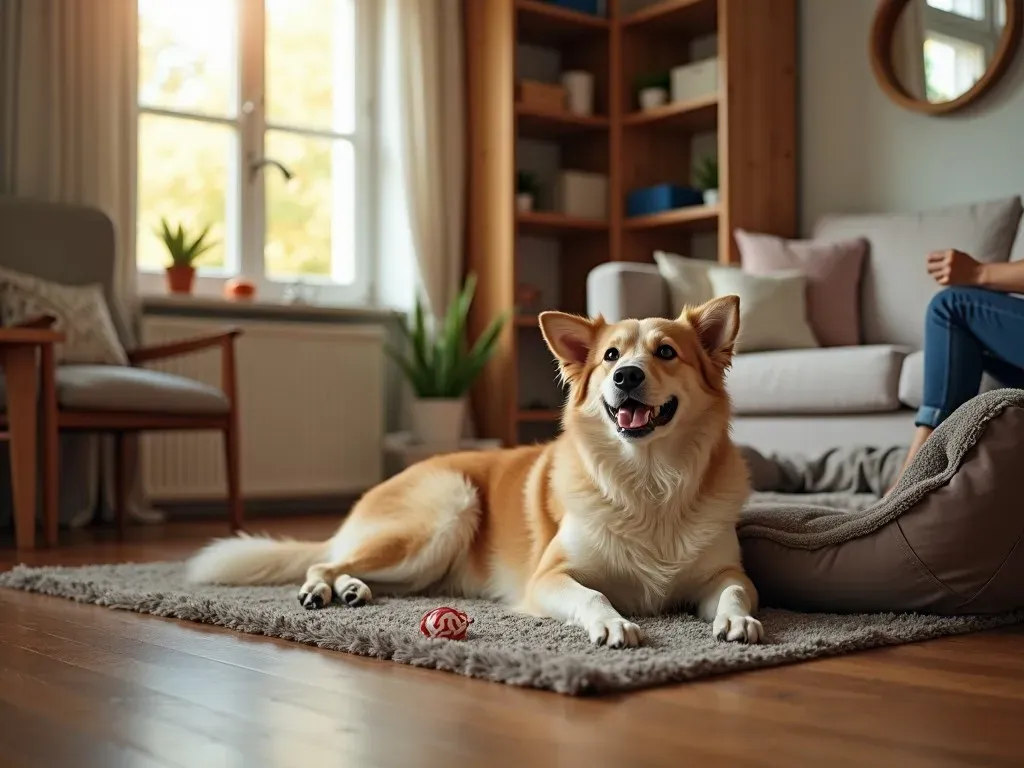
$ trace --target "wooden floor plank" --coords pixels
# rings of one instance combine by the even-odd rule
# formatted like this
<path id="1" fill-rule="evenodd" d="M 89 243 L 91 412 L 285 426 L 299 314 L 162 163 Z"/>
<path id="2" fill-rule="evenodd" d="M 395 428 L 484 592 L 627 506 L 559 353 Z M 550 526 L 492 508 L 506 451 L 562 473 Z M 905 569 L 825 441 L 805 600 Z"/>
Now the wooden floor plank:
<path id="1" fill-rule="evenodd" d="M 572 698 L 378 661 L 213 627 L 117 611 L 0 589 L 0 750 L 2 766 L 311 766 L 465 766 L 744 765 L 914 766 L 1021 765 L 1020 724 L 1024 711 L 1024 630 L 1016 627 L 601 698 Z M 209 537 L 223 534 L 223 523 L 192 522 L 131 530 L 128 542 L 116 542 L 108 531 L 75 532 L 69 545 L 20 557 L 10 549 L 0 550 L 0 569 L 23 560 L 40 565 L 173 559 L 185 557 Z M 258 521 L 255 529 L 304 538 L 328 537 L 338 522 L 327 516 L 287 521 Z"/>

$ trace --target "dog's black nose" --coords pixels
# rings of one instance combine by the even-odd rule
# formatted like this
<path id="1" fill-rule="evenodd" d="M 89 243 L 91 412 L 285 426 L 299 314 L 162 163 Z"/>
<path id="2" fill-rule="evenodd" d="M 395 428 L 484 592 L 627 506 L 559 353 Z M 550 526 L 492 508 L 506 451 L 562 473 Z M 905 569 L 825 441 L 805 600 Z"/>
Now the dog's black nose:
<path id="1" fill-rule="evenodd" d="M 618 388 L 626 392 L 630 392 L 642 384 L 645 378 L 645 375 L 642 369 L 636 366 L 624 366 L 615 371 L 613 375 L 613 381 Z"/>

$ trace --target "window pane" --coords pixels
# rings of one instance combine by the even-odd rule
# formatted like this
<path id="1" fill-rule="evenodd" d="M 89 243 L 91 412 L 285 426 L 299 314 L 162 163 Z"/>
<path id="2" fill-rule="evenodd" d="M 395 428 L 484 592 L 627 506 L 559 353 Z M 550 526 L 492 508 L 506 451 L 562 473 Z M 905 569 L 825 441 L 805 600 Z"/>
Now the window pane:
<path id="1" fill-rule="evenodd" d="M 265 271 L 271 279 L 290 281 L 302 278 L 322 278 L 345 284 L 353 283 L 355 270 L 354 253 L 354 152 L 351 142 L 310 137 L 282 131 L 268 131 L 266 137 L 266 156 L 282 162 L 295 176 L 289 183 L 273 165 L 264 168 L 266 187 L 266 222 Z"/>
<path id="2" fill-rule="evenodd" d="M 944 11 L 975 20 L 984 20 L 986 17 L 986 0 L 927 0 L 927 5 L 938 10 Z"/>
<path id="3" fill-rule="evenodd" d="M 194 238 L 208 223 L 211 227 L 208 237 L 216 244 L 199 258 L 197 266 L 222 270 L 233 263 L 226 255 L 233 253 L 233 228 L 226 223 L 235 220 L 233 172 L 237 148 L 235 131 L 231 127 L 185 119 L 143 114 L 139 120 L 139 136 L 137 262 L 142 269 L 163 269 L 169 260 L 165 246 L 154 232 L 164 215 L 173 228 L 180 222 Z"/>
<path id="4" fill-rule="evenodd" d="M 236 112 L 237 92 L 237 31 L 238 21 L 236 0 L 138 0 L 139 18 L 139 99 L 141 104 L 158 108 L 183 110 L 220 116 L 234 116 Z"/>
<path id="5" fill-rule="evenodd" d="M 929 33 L 925 41 L 924 51 L 927 94 L 930 101 L 935 102 L 949 101 L 957 98 L 974 86 L 984 73 L 986 55 L 983 47 L 971 42 L 934 33 Z"/>
<path id="6" fill-rule="evenodd" d="M 271 124 L 349 133 L 353 130 L 355 105 L 354 96 L 354 0 L 266 0 L 266 118 Z"/>

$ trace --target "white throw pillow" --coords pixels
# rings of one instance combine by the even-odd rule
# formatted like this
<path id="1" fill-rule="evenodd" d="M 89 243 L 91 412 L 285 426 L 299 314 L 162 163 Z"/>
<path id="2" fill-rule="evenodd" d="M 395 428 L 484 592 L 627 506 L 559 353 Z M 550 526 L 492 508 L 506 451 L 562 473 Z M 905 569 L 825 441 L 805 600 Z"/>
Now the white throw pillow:
<path id="1" fill-rule="evenodd" d="M 714 266 L 706 272 L 715 297 L 734 294 L 740 297 L 740 329 L 735 348 L 737 353 L 774 350 L 812 348 L 819 346 L 807 318 L 806 285 L 807 279 L 803 273 L 789 270 L 777 272 L 770 275 L 752 275 L 732 267 Z"/>
<path id="2" fill-rule="evenodd" d="M 74 286 L 50 282 L 37 277 L 9 270 L 0 269 L 0 322 L 6 327 L 40 315 L 51 315 L 57 318 L 53 328 L 65 333 L 65 341 L 55 346 L 55 361 L 59 364 L 99 364 L 128 365 L 127 355 L 119 339 L 101 286 L 97 284 Z"/>
<path id="3" fill-rule="evenodd" d="M 653 256 L 662 278 L 667 282 L 671 300 L 671 311 L 677 315 L 681 313 L 684 307 L 698 305 L 713 298 L 713 290 L 708 277 L 708 270 L 719 265 L 714 261 L 690 258 L 662 251 L 655 251 Z"/>

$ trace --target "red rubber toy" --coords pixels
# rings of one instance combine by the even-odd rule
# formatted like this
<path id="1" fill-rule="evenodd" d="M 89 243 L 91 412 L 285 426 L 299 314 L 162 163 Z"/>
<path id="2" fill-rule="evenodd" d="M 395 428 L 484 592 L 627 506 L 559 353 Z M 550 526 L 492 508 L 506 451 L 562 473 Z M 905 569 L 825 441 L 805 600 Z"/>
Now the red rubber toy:
<path id="1" fill-rule="evenodd" d="M 462 640 L 466 638 L 469 626 L 474 621 L 467 614 L 450 607 L 440 607 L 427 612 L 422 618 L 420 624 L 420 632 L 424 635 L 431 638 L 441 638 L 455 640 Z"/>

